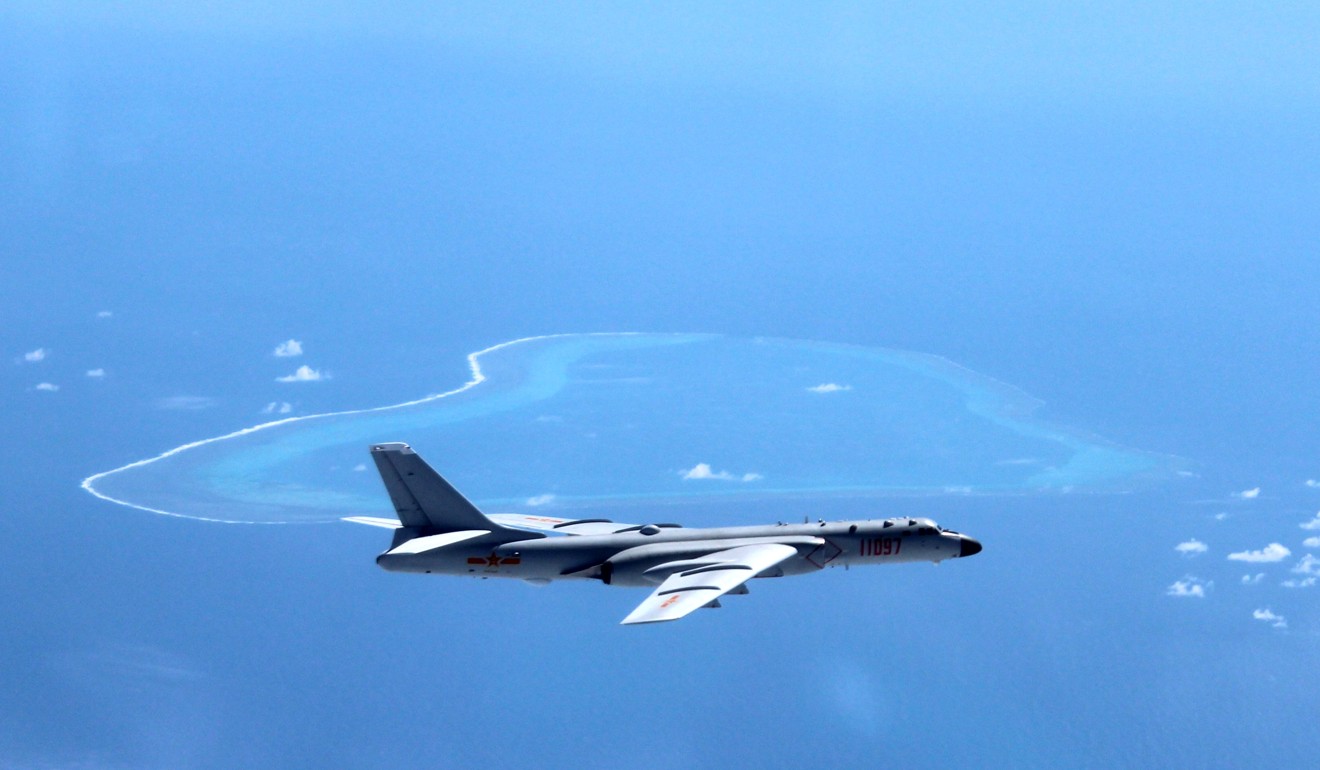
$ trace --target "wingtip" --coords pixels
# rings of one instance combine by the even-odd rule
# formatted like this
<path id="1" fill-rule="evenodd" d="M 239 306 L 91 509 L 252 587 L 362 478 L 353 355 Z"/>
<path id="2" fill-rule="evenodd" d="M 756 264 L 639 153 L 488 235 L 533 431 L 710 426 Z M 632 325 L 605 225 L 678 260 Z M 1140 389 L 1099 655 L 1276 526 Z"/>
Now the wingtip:
<path id="1" fill-rule="evenodd" d="M 646 607 L 641 607 L 620 621 L 620 625 L 642 625 L 669 622 L 679 619 L 684 616 L 658 616 L 650 611 L 645 611 Z"/>

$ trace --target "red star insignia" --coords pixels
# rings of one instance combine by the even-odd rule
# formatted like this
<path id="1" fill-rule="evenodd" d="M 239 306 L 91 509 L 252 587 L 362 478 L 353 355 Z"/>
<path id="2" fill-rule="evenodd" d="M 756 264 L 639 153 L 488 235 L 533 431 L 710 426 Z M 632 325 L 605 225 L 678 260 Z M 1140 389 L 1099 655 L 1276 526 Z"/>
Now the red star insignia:
<path id="1" fill-rule="evenodd" d="M 493 553 L 486 558 L 486 562 L 487 566 L 492 567 L 498 567 L 500 564 L 500 557 Z"/>

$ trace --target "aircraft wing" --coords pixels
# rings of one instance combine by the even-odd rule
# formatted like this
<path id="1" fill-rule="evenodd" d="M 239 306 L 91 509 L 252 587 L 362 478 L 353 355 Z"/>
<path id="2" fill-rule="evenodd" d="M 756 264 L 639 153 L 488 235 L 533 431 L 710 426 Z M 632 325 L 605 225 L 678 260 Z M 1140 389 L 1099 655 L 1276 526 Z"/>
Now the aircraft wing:
<path id="1" fill-rule="evenodd" d="M 776 542 L 736 547 L 713 553 L 699 559 L 690 560 L 691 567 L 673 572 L 656 588 L 654 592 L 623 620 L 621 624 L 637 624 L 677 620 L 700 608 L 708 605 L 723 595 L 742 586 L 745 582 L 798 553 L 797 548 Z"/>
<path id="2" fill-rule="evenodd" d="M 527 514 L 488 514 L 488 517 L 505 526 L 536 531 L 543 531 L 571 535 L 600 535 L 640 529 L 641 525 L 616 522 L 605 519 L 584 519 L 578 520 L 547 516 Z M 663 524 L 655 526 L 664 527 L 677 527 L 673 524 Z"/>

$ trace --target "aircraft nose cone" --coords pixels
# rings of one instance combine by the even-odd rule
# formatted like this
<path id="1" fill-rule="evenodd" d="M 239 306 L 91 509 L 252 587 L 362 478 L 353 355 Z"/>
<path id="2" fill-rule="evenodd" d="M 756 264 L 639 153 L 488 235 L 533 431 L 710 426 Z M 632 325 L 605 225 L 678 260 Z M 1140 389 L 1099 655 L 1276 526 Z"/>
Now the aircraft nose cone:
<path id="1" fill-rule="evenodd" d="M 974 555 L 982 551 L 982 545 L 975 539 L 964 536 L 962 539 L 959 557 L 966 557 Z"/>

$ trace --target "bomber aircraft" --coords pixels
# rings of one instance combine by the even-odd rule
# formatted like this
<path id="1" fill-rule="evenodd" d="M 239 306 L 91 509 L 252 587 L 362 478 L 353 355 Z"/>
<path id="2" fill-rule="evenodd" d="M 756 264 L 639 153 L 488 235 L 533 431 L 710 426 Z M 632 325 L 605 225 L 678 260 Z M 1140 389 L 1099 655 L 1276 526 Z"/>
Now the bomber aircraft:
<path id="1" fill-rule="evenodd" d="M 652 592 L 621 624 L 650 623 L 680 619 L 701 607 L 720 607 L 719 596 L 747 593 L 747 580 L 810 573 L 827 567 L 908 562 L 935 562 L 974 555 L 983 549 L 978 540 L 940 527 L 926 518 L 911 518 L 687 529 L 673 523 L 627 524 L 601 519 L 573 519 L 521 514 L 483 514 L 416 454 L 406 443 L 382 443 L 370 449 L 398 518 L 346 517 L 349 521 L 394 529 L 393 545 L 375 560 L 388 571 L 467 576 L 516 578 L 539 584 L 568 579 L 593 579 L 609 585 L 654 587 Z"/>

